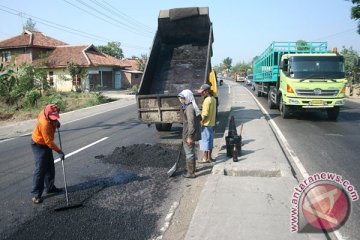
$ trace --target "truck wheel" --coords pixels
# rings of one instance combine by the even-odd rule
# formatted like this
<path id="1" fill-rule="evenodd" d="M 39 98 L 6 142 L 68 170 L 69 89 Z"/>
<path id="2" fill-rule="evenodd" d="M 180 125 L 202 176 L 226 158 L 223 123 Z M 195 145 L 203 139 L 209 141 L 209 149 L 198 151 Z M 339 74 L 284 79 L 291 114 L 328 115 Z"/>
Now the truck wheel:
<path id="1" fill-rule="evenodd" d="M 339 108 L 338 106 L 333 108 L 327 109 L 327 115 L 329 120 L 332 121 L 336 121 L 339 115 L 340 110 L 340 106 Z"/>
<path id="2" fill-rule="evenodd" d="M 171 131 L 172 125 L 171 123 L 165 123 L 161 125 L 163 126 L 162 127 L 163 131 Z"/>
<path id="3" fill-rule="evenodd" d="M 268 100 L 267 98 L 268 102 L 268 105 L 269 109 L 275 109 L 277 107 L 275 103 L 272 101 L 271 96 L 271 92 L 269 92 L 268 95 Z"/>
<path id="4" fill-rule="evenodd" d="M 167 131 L 171 131 L 172 124 L 170 123 L 158 123 L 160 124 L 155 124 L 156 130 L 159 132 Z"/>
<path id="5" fill-rule="evenodd" d="M 286 119 L 290 117 L 289 108 L 289 106 L 285 105 L 281 96 L 280 101 L 280 111 L 282 118 Z"/>
<path id="6" fill-rule="evenodd" d="M 257 90 L 257 97 L 262 97 L 262 92 Z"/>
<path id="7" fill-rule="evenodd" d="M 161 124 L 155 124 L 156 130 L 160 132 L 163 131 L 163 127 L 161 126 L 164 126 L 160 123 Z"/>

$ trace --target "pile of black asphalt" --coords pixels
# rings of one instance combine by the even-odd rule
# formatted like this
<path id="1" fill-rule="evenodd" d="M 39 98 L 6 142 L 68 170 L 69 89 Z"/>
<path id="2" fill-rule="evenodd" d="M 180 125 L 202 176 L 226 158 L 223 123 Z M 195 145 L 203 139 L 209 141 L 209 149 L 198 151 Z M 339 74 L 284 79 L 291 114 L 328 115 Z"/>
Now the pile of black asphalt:
<path id="1" fill-rule="evenodd" d="M 179 171 L 175 177 L 169 178 L 166 173 L 173 165 L 178 154 L 179 146 L 170 144 L 136 144 L 129 146 L 120 146 L 115 149 L 112 154 L 95 156 L 94 161 L 106 165 L 111 170 L 107 176 L 98 176 L 81 184 L 74 186 L 69 186 L 69 196 L 71 196 L 71 203 L 83 203 L 83 207 L 57 212 L 53 209 L 64 204 L 64 195 L 48 198 L 42 205 L 38 206 L 36 214 L 19 226 L 3 235 L 4 239 L 113 239 L 152 239 L 161 234 L 160 229 L 165 214 L 169 209 L 175 197 L 173 193 L 179 194 L 177 190 L 183 179 L 179 176 L 185 165 L 181 164 Z M 184 163 L 184 157 L 182 153 L 182 163 Z"/>

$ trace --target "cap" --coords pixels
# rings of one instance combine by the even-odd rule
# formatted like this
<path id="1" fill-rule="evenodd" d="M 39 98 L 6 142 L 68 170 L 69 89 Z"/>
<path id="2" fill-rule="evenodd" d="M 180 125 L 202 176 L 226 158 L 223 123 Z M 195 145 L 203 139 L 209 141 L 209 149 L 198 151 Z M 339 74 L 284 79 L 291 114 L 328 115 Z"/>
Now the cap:
<path id="1" fill-rule="evenodd" d="M 58 107 L 54 104 L 49 104 L 45 107 L 44 111 L 45 115 L 46 116 L 51 120 L 55 120 L 61 117 L 59 115 L 60 111 L 60 108 Z"/>
<path id="2" fill-rule="evenodd" d="M 200 89 L 197 90 L 198 93 L 202 93 L 203 91 L 210 90 L 210 85 L 206 84 L 202 84 L 204 85 L 201 85 Z"/>

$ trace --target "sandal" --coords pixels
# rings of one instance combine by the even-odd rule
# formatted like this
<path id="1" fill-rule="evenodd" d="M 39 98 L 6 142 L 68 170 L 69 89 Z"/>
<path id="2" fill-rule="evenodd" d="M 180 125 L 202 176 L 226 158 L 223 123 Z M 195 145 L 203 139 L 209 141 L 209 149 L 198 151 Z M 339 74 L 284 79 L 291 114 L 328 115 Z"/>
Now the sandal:
<path id="1" fill-rule="evenodd" d="M 197 163 L 199 163 L 203 164 L 210 163 L 212 162 L 210 160 L 206 160 L 202 158 L 202 160 Z"/>

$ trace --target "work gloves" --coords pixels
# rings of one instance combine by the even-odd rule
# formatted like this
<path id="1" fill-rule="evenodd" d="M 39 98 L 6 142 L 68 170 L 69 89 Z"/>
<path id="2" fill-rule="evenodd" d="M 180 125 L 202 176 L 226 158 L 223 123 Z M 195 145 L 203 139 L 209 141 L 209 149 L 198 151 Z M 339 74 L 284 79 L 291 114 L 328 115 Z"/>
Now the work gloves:
<path id="1" fill-rule="evenodd" d="M 64 155 L 63 151 L 60 150 L 58 153 L 59 155 L 59 157 L 62 161 L 65 160 L 65 153 Z"/>

